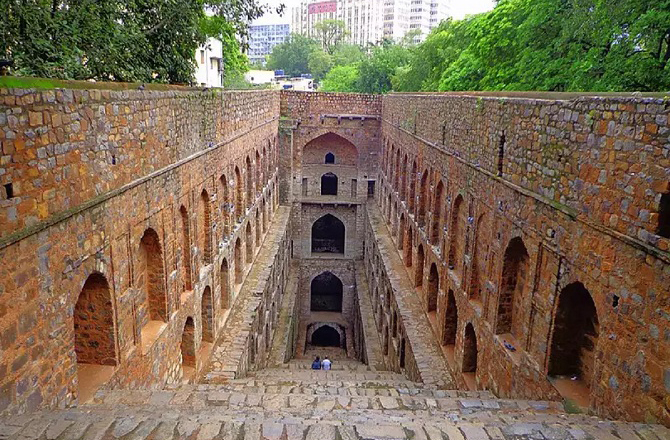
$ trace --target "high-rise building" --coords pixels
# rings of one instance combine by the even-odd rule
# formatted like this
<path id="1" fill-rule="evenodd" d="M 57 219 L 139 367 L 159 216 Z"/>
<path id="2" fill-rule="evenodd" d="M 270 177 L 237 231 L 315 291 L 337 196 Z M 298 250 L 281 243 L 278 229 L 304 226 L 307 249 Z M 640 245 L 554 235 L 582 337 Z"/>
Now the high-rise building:
<path id="1" fill-rule="evenodd" d="M 449 16 L 449 0 L 339 0 L 317 1 L 305 0 L 291 10 L 292 28 L 293 32 L 312 37 L 316 36 L 313 25 L 326 19 L 335 19 L 343 21 L 348 34 L 345 40 L 350 43 L 362 45 L 379 42 L 384 38 L 389 38 L 398 41 L 411 29 L 417 29 L 421 30 L 421 35 L 416 37 L 415 41 L 422 41 L 432 29 Z"/>
<path id="2" fill-rule="evenodd" d="M 275 46 L 284 42 L 288 37 L 290 33 L 290 24 L 269 24 L 267 25 L 253 25 L 249 27 L 249 46 L 247 54 L 251 63 L 259 63 L 265 64 L 266 56 L 270 54 Z"/>

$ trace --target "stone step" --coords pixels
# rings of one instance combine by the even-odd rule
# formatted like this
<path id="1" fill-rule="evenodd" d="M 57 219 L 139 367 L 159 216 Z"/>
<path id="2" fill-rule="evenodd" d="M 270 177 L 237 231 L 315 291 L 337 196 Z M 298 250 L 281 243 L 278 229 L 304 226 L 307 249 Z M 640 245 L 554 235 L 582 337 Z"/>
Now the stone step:
<path id="1" fill-rule="evenodd" d="M 287 380 L 355 380 L 359 381 L 364 380 L 390 380 L 409 381 L 403 374 L 389 372 L 358 372 L 339 370 L 332 370 L 328 371 L 307 369 L 301 370 L 274 369 L 274 368 L 257 371 L 249 374 L 249 377 L 262 378 L 262 379 L 271 378 L 283 378 Z"/>
<path id="2" fill-rule="evenodd" d="M 169 391 L 202 392 L 218 391 L 227 392 L 234 392 L 250 394 L 295 394 L 318 395 L 351 396 L 366 396 L 370 397 L 379 396 L 411 396 L 437 398 L 495 399 L 494 395 L 489 391 L 442 390 L 427 388 L 407 387 L 406 384 L 397 385 L 374 383 L 371 387 L 369 382 L 355 385 L 343 383 L 335 385 L 329 383 L 324 385 L 311 383 L 302 383 L 274 385 L 263 382 L 258 383 L 245 381 L 241 383 L 230 383 L 223 385 L 202 384 L 198 385 L 183 385 L 174 387 Z M 127 392 L 146 393 L 140 390 Z M 112 391 L 100 391 L 107 394 Z"/>
<path id="3" fill-rule="evenodd" d="M 657 425 L 604 421 L 585 416 L 560 414 L 499 415 L 487 414 L 483 417 L 465 416 L 429 420 L 419 417 L 414 419 L 394 417 L 387 414 L 371 414 L 348 411 L 349 417 L 342 420 L 340 412 L 321 411 L 316 417 L 292 417 L 279 413 L 224 411 L 215 407 L 189 411 L 168 408 L 118 407 L 114 409 L 92 410 L 88 406 L 74 409 L 36 413 L 0 419 L 0 439 L 40 440 L 45 439 L 190 439 L 198 440 L 221 439 L 268 440 L 410 440 L 524 440 L 529 439 L 582 440 L 667 440 L 670 436 L 670 429 Z M 327 421 L 323 416 L 332 416 Z"/>
<path id="4" fill-rule="evenodd" d="M 413 388 L 420 389 L 437 389 L 434 387 L 430 387 L 424 384 L 411 382 L 406 379 L 362 379 L 358 380 L 352 379 L 341 379 L 315 378 L 309 379 L 293 378 L 288 377 L 260 378 L 244 378 L 231 380 L 223 385 L 270 386 L 290 386 L 313 387 L 335 387 L 339 388 L 346 387 L 375 388 L 398 388 L 409 389 Z"/>
<path id="5" fill-rule="evenodd" d="M 341 417 L 359 416 L 362 410 L 368 410 L 372 412 L 389 411 L 396 413 L 408 412 L 407 417 L 413 418 L 418 411 L 430 411 L 426 416 L 442 418 L 448 415 L 457 415 L 472 414 L 479 411 L 512 413 L 520 411 L 526 413 L 563 413 L 562 403 L 556 402 L 495 399 L 440 397 L 378 395 L 372 396 L 319 395 L 278 393 L 263 393 L 231 392 L 218 390 L 208 391 L 179 390 L 173 391 L 145 391 L 119 390 L 117 391 L 99 391 L 91 403 L 83 406 L 87 408 L 113 408 L 117 406 L 142 406 L 158 408 L 168 406 L 172 408 L 179 407 L 187 410 L 211 407 L 217 407 L 223 410 L 234 409 L 256 411 L 277 411 L 303 415 L 324 410 L 331 411 L 342 410 Z"/>

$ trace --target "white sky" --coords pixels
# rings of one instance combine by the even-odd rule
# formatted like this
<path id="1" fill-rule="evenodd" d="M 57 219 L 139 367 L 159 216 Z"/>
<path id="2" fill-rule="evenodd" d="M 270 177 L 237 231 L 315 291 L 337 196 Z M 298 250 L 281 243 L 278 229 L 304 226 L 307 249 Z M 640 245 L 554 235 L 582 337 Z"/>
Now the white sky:
<path id="1" fill-rule="evenodd" d="M 452 14 L 456 19 L 460 19 L 469 14 L 474 14 L 487 11 L 493 9 L 494 5 L 494 0 L 451 0 L 451 8 Z M 283 3 L 286 5 L 284 16 L 280 17 L 275 14 L 266 14 L 262 17 L 254 22 L 254 24 L 269 24 L 290 23 L 290 11 L 293 6 L 297 6 L 301 0 L 267 0 L 261 3 L 267 3 L 273 6 Z"/>

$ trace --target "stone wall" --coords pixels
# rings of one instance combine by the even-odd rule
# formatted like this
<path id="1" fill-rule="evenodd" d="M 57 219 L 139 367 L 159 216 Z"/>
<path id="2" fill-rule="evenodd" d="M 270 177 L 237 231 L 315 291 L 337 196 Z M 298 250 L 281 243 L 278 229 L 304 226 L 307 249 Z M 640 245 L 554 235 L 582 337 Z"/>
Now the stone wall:
<path id="1" fill-rule="evenodd" d="M 670 325 L 666 311 L 670 278 L 668 238 L 663 237 L 668 208 L 663 206 L 670 179 L 670 111 L 664 100 L 647 98 L 587 97 L 570 100 L 424 95 L 390 95 L 383 98 L 381 190 L 378 199 L 383 215 L 388 219 L 406 265 L 411 266 L 426 312 L 434 314 L 433 330 L 449 354 L 449 368 L 462 387 L 470 377 L 477 388 L 489 388 L 501 396 L 523 398 L 555 398 L 559 395 L 546 376 L 551 373 L 552 337 L 556 328 L 565 330 L 565 306 L 593 311 L 578 328 L 591 329 L 573 337 L 577 381 L 587 389 L 588 404 L 603 416 L 670 423 L 669 378 Z M 477 369 L 472 373 L 472 329 L 476 338 Z M 557 336 L 555 349 L 567 354 L 564 333 Z M 430 266 L 436 264 L 438 276 L 431 281 Z M 466 339 L 466 326 L 473 326 Z"/>
<path id="2" fill-rule="evenodd" d="M 72 404 L 80 394 L 77 359 L 113 367 L 108 387 L 157 387 L 185 380 L 184 374 L 197 374 L 206 361 L 211 343 L 222 331 L 240 286 L 233 281 L 237 271 L 244 280 L 265 227 L 272 217 L 278 202 L 276 181 L 279 92 L 227 92 L 223 93 L 80 90 L 35 91 L 6 89 L 0 91 L 1 139 L 3 152 L 0 184 L 12 184 L 13 197 L 0 201 L 0 343 L 0 411 L 21 411 Z M 110 347 L 111 360 L 84 356 L 85 348 L 97 344 L 90 338 L 99 338 L 100 347 Z M 96 333 L 89 332 L 87 309 L 102 309 Z M 238 242 L 249 251 L 236 257 L 232 244 Z M 80 308 L 78 298 L 89 302 Z M 187 358 L 196 352 L 195 363 Z"/>

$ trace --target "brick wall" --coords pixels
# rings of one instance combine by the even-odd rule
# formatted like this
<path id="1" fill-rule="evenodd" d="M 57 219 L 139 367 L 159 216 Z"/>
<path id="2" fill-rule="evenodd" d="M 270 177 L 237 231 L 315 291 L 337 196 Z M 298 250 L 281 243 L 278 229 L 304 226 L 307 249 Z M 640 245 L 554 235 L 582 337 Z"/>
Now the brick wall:
<path id="1" fill-rule="evenodd" d="M 433 262 L 438 269 L 437 307 L 434 334 L 454 356 L 448 366 L 461 386 L 465 385 L 464 363 L 466 355 L 465 327 L 471 323 L 477 340 L 478 364 L 474 377 L 477 387 L 491 389 L 501 396 L 525 398 L 555 398 L 559 396 L 549 381 L 553 331 L 567 328 L 559 304 L 570 304 L 569 295 L 578 295 L 578 312 L 594 309 L 582 326 L 595 325 L 597 331 L 573 336 L 582 367 L 576 377 L 588 388 L 589 404 L 599 413 L 610 417 L 669 422 L 667 396 L 670 391 L 668 358 L 670 326 L 664 314 L 670 282 L 668 240 L 657 234 L 661 201 L 670 180 L 668 107 L 662 100 L 649 98 L 587 97 L 570 100 L 429 95 L 390 95 L 383 98 L 381 189 L 377 200 L 398 241 L 412 242 L 412 252 L 399 251 L 416 272 L 424 307 L 429 310 L 428 270 Z M 423 268 L 417 270 L 419 244 L 425 252 Z M 507 350 L 505 343 L 513 345 L 516 351 Z"/>
<path id="2" fill-rule="evenodd" d="M 236 268 L 232 243 L 240 239 L 243 251 L 252 239 L 251 253 L 258 251 L 260 228 L 272 218 L 278 200 L 276 180 L 279 92 L 227 92 L 223 93 L 78 90 L 34 91 L 1 89 L 0 93 L 1 137 L 3 153 L 1 184 L 13 183 L 13 197 L 0 202 L 0 342 L 0 411 L 20 411 L 71 404 L 79 397 L 77 355 L 84 361 L 115 366 L 108 387 L 158 387 L 183 380 L 188 353 L 197 352 L 194 374 L 201 370 L 207 359 L 205 339 L 221 334 L 238 289 L 233 280 L 237 268 L 245 277 L 251 261 L 240 259 L 244 267 Z M 84 355 L 95 342 L 86 338 L 99 338 L 106 358 L 102 359 Z M 85 311 L 94 309 L 101 312 L 92 332 Z M 181 343 L 185 328 L 189 329 L 188 348 Z M 236 201 L 247 213 L 232 211 Z M 79 306 L 80 292 L 87 303 Z M 228 285 L 222 281 L 228 267 Z M 241 170 L 236 183 L 235 168 Z M 112 320 L 113 328 L 103 328 Z"/>

